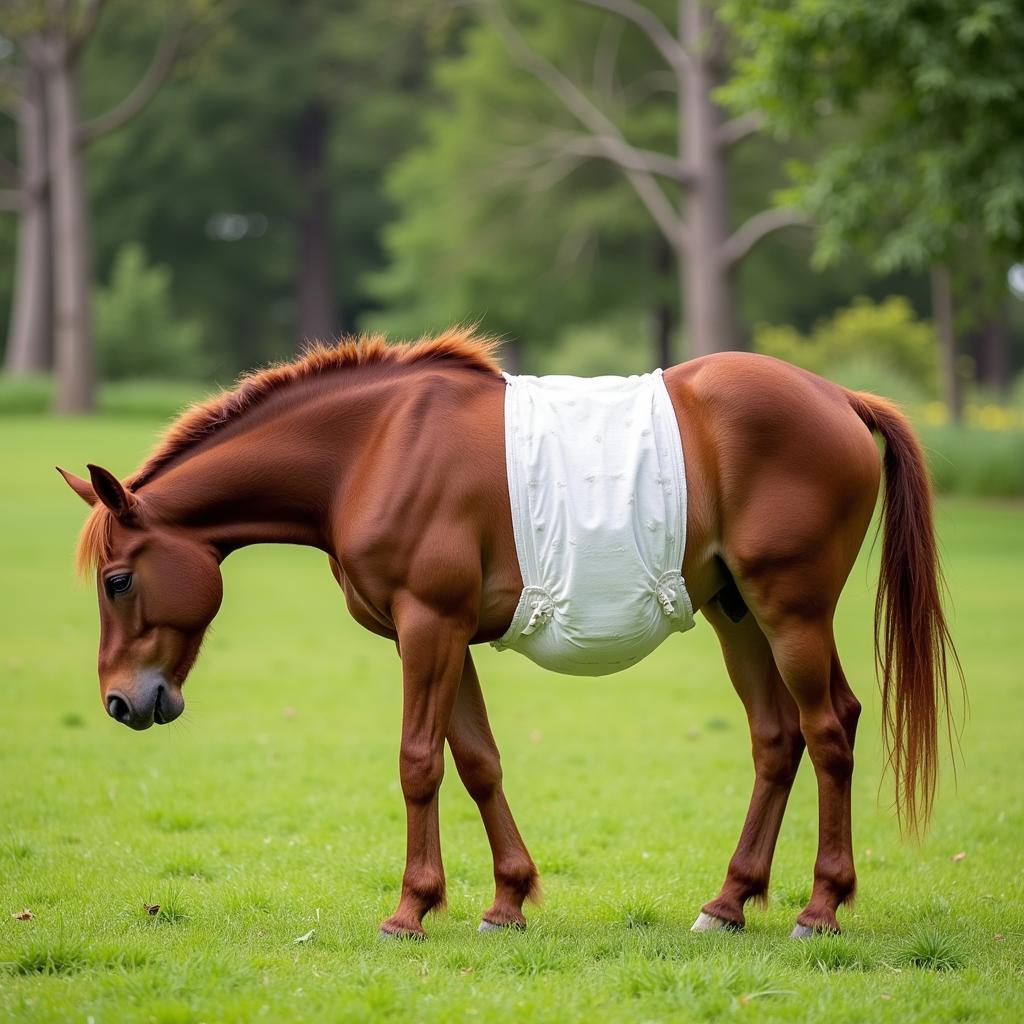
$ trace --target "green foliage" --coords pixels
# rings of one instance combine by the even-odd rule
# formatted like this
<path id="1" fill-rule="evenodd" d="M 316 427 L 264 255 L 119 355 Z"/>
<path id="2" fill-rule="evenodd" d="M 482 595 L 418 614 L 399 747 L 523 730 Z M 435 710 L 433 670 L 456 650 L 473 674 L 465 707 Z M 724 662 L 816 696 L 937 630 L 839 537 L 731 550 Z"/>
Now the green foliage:
<path id="1" fill-rule="evenodd" d="M 0 415 L 42 414 L 51 406 L 52 383 L 49 377 L 35 377 L 15 378 L 4 375 L 0 377 Z"/>
<path id="2" fill-rule="evenodd" d="M 918 382 L 893 369 L 891 362 L 871 356 L 856 356 L 845 362 L 838 363 L 824 375 L 843 386 L 855 391 L 865 391 L 884 396 L 906 409 L 913 411 L 921 408 L 927 396 Z"/>
<path id="3" fill-rule="evenodd" d="M 100 386 L 98 406 L 106 414 L 115 417 L 158 418 L 168 419 L 180 413 L 185 407 L 203 397 L 211 389 L 188 382 L 138 380 L 129 379 L 121 381 L 107 382 Z"/>
<path id="4" fill-rule="evenodd" d="M 167 267 L 149 265 L 140 244 L 126 244 L 119 252 L 112 269 L 109 284 L 94 294 L 94 319 L 101 376 L 112 379 L 139 377 L 178 379 L 200 379 L 210 371 L 203 348 L 201 327 L 196 322 L 176 320 L 171 305 L 171 273 Z"/>
<path id="5" fill-rule="evenodd" d="M 827 264 L 853 245 L 869 251 L 877 268 L 920 267 L 952 256 L 968 234 L 982 236 L 989 251 L 1020 254 L 1024 249 L 1024 183 L 1018 170 L 1024 162 L 1024 2 L 1020 0 L 945 0 L 924 4 L 902 0 L 881 6 L 871 0 L 727 0 L 723 8 L 744 48 L 736 77 L 722 93 L 736 107 L 761 110 L 779 133 L 792 134 L 817 129 L 823 118 L 843 118 L 847 135 L 794 169 L 795 187 L 788 198 L 801 204 L 818 222 L 817 258 Z"/>
<path id="6" fill-rule="evenodd" d="M 567 329 L 552 346 L 533 355 L 527 368 L 540 373 L 574 375 L 624 375 L 647 372 L 653 368 L 656 359 L 649 328 L 639 319 L 623 318 L 594 324 L 584 324 Z"/>
<path id="7" fill-rule="evenodd" d="M 756 351 L 788 361 L 818 374 L 840 380 L 844 385 L 863 390 L 875 390 L 871 375 L 889 377 L 902 394 L 895 394 L 889 386 L 881 387 L 881 392 L 895 398 L 906 399 L 911 388 L 920 395 L 932 397 L 936 392 L 938 371 L 936 339 L 931 324 L 918 319 L 908 301 L 902 297 L 892 296 L 877 304 L 864 297 L 858 298 L 850 307 L 836 311 L 831 318 L 819 321 L 808 336 L 789 326 L 760 325 L 754 330 L 753 347 Z"/>
<path id="8" fill-rule="evenodd" d="M 425 141 L 398 163 L 387 184 L 399 216 L 384 234 L 390 265 L 369 280 L 372 292 L 385 308 L 367 321 L 401 335 L 439 328 L 464 317 L 481 317 L 485 328 L 523 341 L 528 349 L 541 350 L 569 325 L 588 322 L 607 314 L 636 317 L 661 302 L 674 303 L 675 277 L 659 250 L 657 231 L 619 170 L 607 162 L 578 155 L 572 147 L 587 135 L 550 92 L 511 59 L 500 37 L 484 22 L 463 32 L 461 53 L 437 64 L 433 77 L 446 105 L 425 113 Z M 671 101 L 665 93 L 645 90 L 643 102 L 627 103 L 630 82 L 636 90 L 656 57 L 641 34 L 615 29 L 620 20 L 575 4 L 560 5 L 528 0 L 516 4 L 511 15 L 535 48 L 567 70 L 619 122 L 630 141 L 647 148 L 671 149 L 675 123 Z M 618 56 L 617 72 L 602 71 L 593 55 L 602 48 Z M 587 364 L 576 364 L 574 372 L 587 372 Z"/>
<path id="9" fill-rule="evenodd" d="M 105 278 L 125 238 L 140 240 L 153 261 L 173 268 L 174 307 L 185 317 L 201 321 L 214 368 L 222 377 L 296 350 L 295 314 L 297 221 L 308 198 L 297 183 L 299 127 L 311 107 L 323 108 L 328 120 L 325 176 L 331 190 L 332 277 L 339 325 L 350 330 L 370 302 L 361 277 L 381 265 L 380 229 L 393 212 L 382 191 L 386 169 L 419 138 L 423 112 L 433 99 L 425 81 L 427 63 L 447 46 L 452 24 L 463 16 L 429 0 L 356 1 L 342 4 L 307 0 L 264 0 L 260 3 L 216 4 L 191 35 L 176 70 L 144 112 L 124 128 L 98 141 L 87 151 L 99 274 Z M 147 5 L 111 0 L 83 67 L 85 114 L 91 116 L 118 102 L 142 74 L 162 27 Z M 218 236 L 217 218 L 225 214 L 245 217 L 240 235 Z"/>
<path id="10" fill-rule="evenodd" d="M 99 388 L 98 407 L 105 414 L 116 417 L 170 418 L 195 401 L 202 397 L 205 389 L 192 383 L 144 380 L 104 381 Z M 48 378 L 14 378 L 0 375 L 0 416 L 38 415 L 45 413 L 52 405 L 52 380 Z"/>
<path id="11" fill-rule="evenodd" d="M 977 496 L 1008 498 L 1024 496 L 1024 429 L 990 430 L 968 425 L 934 425 L 918 422 L 916 426 L 928 456 L 933 485 L 940 492 Z"/>

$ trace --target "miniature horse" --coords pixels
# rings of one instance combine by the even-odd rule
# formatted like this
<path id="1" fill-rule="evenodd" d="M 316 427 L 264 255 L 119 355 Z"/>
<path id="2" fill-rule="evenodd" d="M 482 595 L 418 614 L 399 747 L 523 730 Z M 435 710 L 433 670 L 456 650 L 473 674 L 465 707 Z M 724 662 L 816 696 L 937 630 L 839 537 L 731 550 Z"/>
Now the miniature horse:
<path id="1" fill-rule="evenodd" d="M 366 629 L 397 642 L 404 674 L 400 777 L 407 810 L 407 859 L 398 909 L 380 926 L 384 935 L 423 937 L 423 916 L 446 899 L 437 814 L 446 739 L 463 783 L 479 808 L 493 854 L 496 894 L 480 928 L 524 927 L 523 902 L 538 893 L 538 875 L 503 794 L 499 758 L 469 646 L 504 634 L 523 588 L 511 521 L 503 431 L 504 382 L 493 359 L 494 342 L 454 328 L 439 337 L 397 347 L 373 337 L 313 348 L 301 359 L 244 377 L 237 387 L 189 410 L 172 426 L 143 466 L 123 484 L 107 470 L 90 465 L 91 482 L 61 471 L 72 488 L 93 507 L 79 540 L 79 567 L 96 567 L 101 628 L 98 664 L 103 705 L 114 719 L 137 730 L 171 721 L 183 711 L 182 686 L 223 597 L 220 563 L 234 549 L 260 542 L 304 544 L 326 551 L 351 613 Z M 928 822 L 936 779 L 938 716 L 947 696 L 947 657 L 955 657 L 942 609 L 928 476 L 920 447 L 900 413 L 882 398 L 851 392 L 773 358 L 724 352 L 671 368 L 663 375 L 682 438 L 689 503 L 683 571 L 694 610 L 702 611 L 718 635 L 727 669 L 748 716 L 756 777 L 747 818 L 720 894 L 704 907 L 694 929 L 743 927 L 745 901 L 764 894 L 786 802 L 806 744 L 819 790 L 819 841 L 811 898 L 797 919 L 796 936 L 839 930 L 835 911 L 856 890 L 851 828 L 852 751 L 860 707 L 839 664 L 832 617 L 877 502 L 882 462 L 871 432 L 885 440 L 884 534 L 875 626 L 888 756 L 897 780 L 897 810 L 910 828 Z"/>

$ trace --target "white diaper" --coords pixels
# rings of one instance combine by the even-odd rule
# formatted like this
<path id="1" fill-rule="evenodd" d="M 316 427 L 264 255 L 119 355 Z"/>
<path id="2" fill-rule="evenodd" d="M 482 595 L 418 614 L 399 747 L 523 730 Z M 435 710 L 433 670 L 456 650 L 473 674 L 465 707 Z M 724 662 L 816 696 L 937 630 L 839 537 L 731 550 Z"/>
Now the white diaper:
<path id="1" fill-rule="evenodd" d="M 682 447 L 675 413 L 659 370 L 640 377 L 506 376 L 505 419 L 506 462 L 515 540 L 524 588 L 509 630 L 492 646 L 516 650 L 550 670 L 577 675 L 602 675 L 625 669 L 649 654 L 671 633 L 689 630 L 695 622 L 681 570 L 685 544 L 687 498 Z"/>

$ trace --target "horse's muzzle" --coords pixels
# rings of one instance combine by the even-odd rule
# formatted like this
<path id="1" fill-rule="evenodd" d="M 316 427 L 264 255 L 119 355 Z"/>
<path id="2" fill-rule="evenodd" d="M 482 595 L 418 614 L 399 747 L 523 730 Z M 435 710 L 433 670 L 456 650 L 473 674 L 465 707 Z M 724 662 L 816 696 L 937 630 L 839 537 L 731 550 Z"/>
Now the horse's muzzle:
<path id="1" fill-rule="evenodd" d="M 107 694 L 106 707 L 108 714 L 116 721 L 138 731 L 147 729 L 155 723 L 162 725 L 173 721 L 180 716 L 184 709 L 184 699 L 179 688 L 167 685 L 161 673 L 147 672 L 138 678 L 132 694 L 119 690 L 112 690 Z"/>

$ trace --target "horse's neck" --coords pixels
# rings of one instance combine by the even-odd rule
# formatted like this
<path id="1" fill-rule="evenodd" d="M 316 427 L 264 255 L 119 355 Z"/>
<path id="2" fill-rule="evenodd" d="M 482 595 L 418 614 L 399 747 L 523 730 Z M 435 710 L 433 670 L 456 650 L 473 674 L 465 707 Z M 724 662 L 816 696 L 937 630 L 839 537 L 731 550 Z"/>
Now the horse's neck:
<path id="1" fill-rule="evenodd" d="M 257 417 L 225 439 L 200 449 L 144 487 L 141 495 L 153 508 L 161 521 L 199 534 L 224 554 L 254 543 L 283 543 L 309 545 L 331 552 L 331 520 L 352 468 L 388 408 L 387 388 L 339 389 L 339 394 L 271 416 Z"/>

